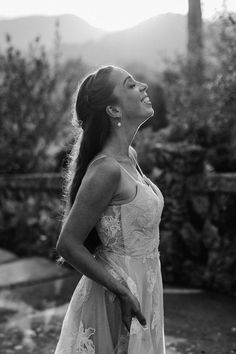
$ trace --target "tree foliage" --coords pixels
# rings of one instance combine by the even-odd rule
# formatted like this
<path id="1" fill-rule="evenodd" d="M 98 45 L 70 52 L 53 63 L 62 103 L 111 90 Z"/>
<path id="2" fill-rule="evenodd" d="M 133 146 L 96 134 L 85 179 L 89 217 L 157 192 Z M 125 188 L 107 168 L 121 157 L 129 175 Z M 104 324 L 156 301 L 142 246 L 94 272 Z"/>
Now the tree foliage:
<path id="1" fill-rule="evenodd" d="M 190 143 L 199 144 L 207 149 L 208 160 L 217 171 L 236 171 L 236 149 L 235 145 L 236 135 L 236 121 L 235 117 L 236 109 L 236 24 L 235 15 L 227 13 L 223 13 L 216 21 L 215 26 L 218 32 L 214 55 L 217 60 L 217 64 L 214 69 L 209 70 L 212 74 L 208 76 L 208 66 L 213 64 L 208 63 L 205 57 L 206 63 L 204 80 L 200 85 L 196 84 L 190 84 L 188 65 L 186 58 L 179 58 L 165 70 L 162 77 L 162 81 L 166 92 L 168 112 L 168 118 L 171 124 L 165 138 L 170 141 L 179 141 L 184 140 Z"/>
<path id="2" fill-rule="evenodd" d="M 53 70 L 46 53 L 43 47 L 40 43 L 40 39 L 36 38 L 29 46 L 29 52 L 27 56 L 23 55 L 20 51 L 12 46 L 10 37 L 7 35 L 8 47 L 5 52 L 0 54 L 0 129 L 1 133 L 0 146 L 0 167 L 1 173 L 21 173 L 52 170 L 55 166 L 55 162 L 51 155 L 56 148 L 55 141 L 59 141 L 61 133 L 65 124 L 66 116 L 70 102 L 71 91 L 68 88 L 67 82 L 61 83 L 58 78 L 58 73 Z"/>

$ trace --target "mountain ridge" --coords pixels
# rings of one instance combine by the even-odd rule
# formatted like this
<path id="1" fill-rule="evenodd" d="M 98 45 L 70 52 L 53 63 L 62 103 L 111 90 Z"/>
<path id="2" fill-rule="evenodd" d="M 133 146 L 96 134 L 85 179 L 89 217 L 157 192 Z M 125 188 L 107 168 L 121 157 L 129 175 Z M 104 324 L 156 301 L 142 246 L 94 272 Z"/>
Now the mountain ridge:
<path id="1" fill-rule="evenodd" d="M 6 47 L 4 35 L 9 34 L 12 39 L 12 43 L 22 50 L 26 49 L 29 43 L 33 41 L 35 37 L 40 36 L 42 42 L 47 49 L 52 48 L 55 34 L 55 25 L 57 20 L 59 20 L 59 25 L 62 42 L 69 43 L 73 43 L 74 39 L 75 33 L 80 33 L 76 40 L 77 43 L 83 43 L 91 39 L 97 39 L 106 33 L 106 31 L 95 27 L 89 24 L 83 19 L 74 15 L 66 14 L 56 16 L 50 16 L 40 15 L 24 16 L 16 18 L 6 19 L 0 19 L 0 48 Z"/>
<path id="2" fill-rule="evenodd" d="M 82 19 L 74 15 L 68 14 L 57 16 L 42 16 L 36 15 L 17 18 L 0 20 L 0 49 L 4 49 L 4 33 L 9 33 L 12 38 L 12 44 L 24 52 L 29 44 L 37 36 L 41 36 L 41 43 L 44 44 L 50 55 L 52 55 L 55 42 L 55 22 L 58 18 L 60 22 L 59 29 L 61 40 L 62 61 L 80 58 L 89 65 L 93 66 L 111 63 L 117 65 L 127 65 L 131 63 L 135 63 L 140 66 L 148 66 L 150 70 L 162 69 L 165 61 L 163 58 L 172 58 L 177 54 L 183 54 L 186 52 L 187 40 L 187 16 L 178 14 L 167 13 L 162 15 L 157 15 L 143 21 L 131 27 L 122 30 L 106 31 L 92 26 Z"/>

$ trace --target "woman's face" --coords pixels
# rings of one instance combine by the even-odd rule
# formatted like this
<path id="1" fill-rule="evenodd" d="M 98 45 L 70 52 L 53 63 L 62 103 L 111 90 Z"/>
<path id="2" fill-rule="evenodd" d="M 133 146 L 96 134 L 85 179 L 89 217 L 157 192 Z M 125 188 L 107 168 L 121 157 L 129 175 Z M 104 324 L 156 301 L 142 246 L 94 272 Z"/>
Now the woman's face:
<path id="1" fill-rule="evenodd" d="M 154 112 L 151 102 L 146 92 L 148 85 L 144 83 L 139 82 L 134 79 L 133 76 L 126 71 L 120 68 L 115 68 L 111 74 L 111 80 L 114 80 L 115 84 L 113 93 L 118 99 L 118 105 L 122 115 L 126 117 L 126 119 L 130 121 L 134 120 L 139 123 L 143 122 L 152 116 L 153 116 Z"/>

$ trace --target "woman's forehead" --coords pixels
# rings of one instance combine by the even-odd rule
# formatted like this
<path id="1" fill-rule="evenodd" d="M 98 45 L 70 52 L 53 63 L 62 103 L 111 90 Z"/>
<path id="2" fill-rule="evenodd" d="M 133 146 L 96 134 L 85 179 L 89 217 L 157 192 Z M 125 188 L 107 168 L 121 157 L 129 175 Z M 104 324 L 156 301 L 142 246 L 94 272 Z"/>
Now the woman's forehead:
<path id="1" fill-rule="evenodd" d="M 132 79 L 132 75 L 128 72 L 125 70 L 124 69 L 115 67 L 112 73 L 112 80 L 114 80 L 115 84 L 119 85 L 123 85 L 124 81 L 127 77 L 131 77 Z"/>

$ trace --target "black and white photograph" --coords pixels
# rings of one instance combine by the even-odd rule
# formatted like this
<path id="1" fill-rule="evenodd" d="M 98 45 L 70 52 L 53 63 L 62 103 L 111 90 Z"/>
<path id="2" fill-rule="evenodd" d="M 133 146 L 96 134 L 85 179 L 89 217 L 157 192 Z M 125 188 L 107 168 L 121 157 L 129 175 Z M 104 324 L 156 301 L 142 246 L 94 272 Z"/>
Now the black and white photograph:
<path id="1" fill-rule="evenodd" d="M 56 0 L 51 1 L 7 0 L 0 3 L 0 354 L 236 354 L 236 0 Z"/>

